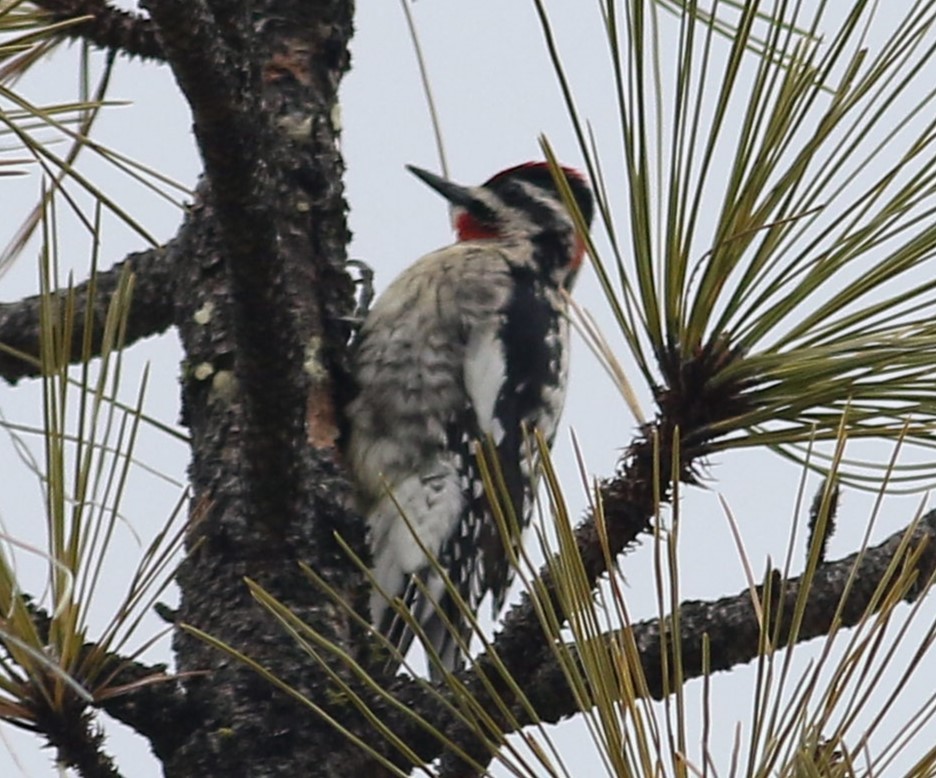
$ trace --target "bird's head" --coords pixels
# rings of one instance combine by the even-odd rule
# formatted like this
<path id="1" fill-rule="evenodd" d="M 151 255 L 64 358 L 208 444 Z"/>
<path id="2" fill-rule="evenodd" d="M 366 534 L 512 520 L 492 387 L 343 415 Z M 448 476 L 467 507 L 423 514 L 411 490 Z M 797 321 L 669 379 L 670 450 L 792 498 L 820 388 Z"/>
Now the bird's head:
<path id="1" fill-rule="evenodd" d="M 416 167 L 407 166 L 411 172 L 447 199 L 451 205 L 454 228 L 460 241 L 498 239 L 524 239 L 533 242 L 542 261 L 561 263 L 570 281 L 584 257 L 584 244 L 575 233 L 574 224 L 546 162 L 528 162 L 499 172 L 479 186 L 463 186 Z M 562 171 L 586 224 L 590 226 L 594 210 L 592 193 L 583 175 L 573 168 L 561 167 Z"/>

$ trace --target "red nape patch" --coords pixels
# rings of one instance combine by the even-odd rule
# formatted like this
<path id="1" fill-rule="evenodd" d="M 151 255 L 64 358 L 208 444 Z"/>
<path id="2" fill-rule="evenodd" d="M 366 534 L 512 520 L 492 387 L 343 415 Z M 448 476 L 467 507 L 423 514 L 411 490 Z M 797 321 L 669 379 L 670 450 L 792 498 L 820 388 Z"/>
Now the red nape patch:
<path id="1" fill-rule="evenodd" d="M 457 235 L 459 241 L 491 239 L 500 237 L 497 232 L 488 226 L 483 225 L 479 222 L 468 212 L 463 211 L 456 216 L 455 227 Z"/>

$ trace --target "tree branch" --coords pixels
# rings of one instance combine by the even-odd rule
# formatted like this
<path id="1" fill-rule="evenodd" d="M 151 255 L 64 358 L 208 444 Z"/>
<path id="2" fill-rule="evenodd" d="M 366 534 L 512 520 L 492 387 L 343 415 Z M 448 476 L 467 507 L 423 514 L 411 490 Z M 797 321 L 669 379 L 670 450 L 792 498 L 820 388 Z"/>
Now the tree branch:
<path id="1" fill-rule="evenodd" d="M 132 57 L 136 56 L 145 59 L 162 61 L 164 57 L 161 45 L 157 39 L 154 26 L 149 19 L 113 6 L 104 0 L 32 0 L 33 4 L 45 10 L 54 21 L 59 22 L 90 16 L 95 18 L 67 27 L 60 32 L 66 38 L 85 40 L 97 47 L 114 50 Z"/>
<path id="2" fill-rule="evenodd" d="M 149 665 L 127 659 L 116 652 L 103 651 L 97 643 L 84 642 L 73 666 L 79 668 L 95 668 L 91 679 L 76 677 L 76 681 L 94 689 L 95 705 L 148 739 L 155 754 L 162 760 L 167 759 L 184 739 L 189 727 L 196 719 L 191 701 L 185 695 L 176 678 L 168 675 L 166 665 Z M 103 733 L 96 728 L 87 702 L 76 697 L 67 697 L 56 708 L 49 704 L 47 695 L 36 692 L 32 706 L 35 716 L 34 728 L 46 736 L 59 751 L 59 760 L 77 769 L 81 776 L 118 776 L 113 760 L 103 752 Z M 23 595 L 23 600 L 42 642 L 49 643 L 52 620 L 45 609 L 36 605 L 30 596 Z"/>
<path id="3" fill-rule="evenodd" d="M 912 531 L 904 560 L 889 570 L 908 530 L 900 530 L 875 547 L 819 566 L 809 588 L 806 607 L 795 638 L 798 643 L 828 634 L 835 627 L 853 627 L 885 605 L 889 598 L 878 596 L 879 589 L 892 585 L 914 553 L 915 584 L 901 594 L 909 602 L 928 592 L 936 569 L 936 510 L 923 517 Z M 525 681 L 509 687 L 487 654 L 477 657 L 473 666 L 460 672 L 459 679 L 506 734 L 533 722 L 508 688 L 521 688 L 540 721 L 552 724 L 581 711 L 565 675 L 540 627 L 538 641 L 547 651 L 531 650 L 537 664 L 520 666 L 504 661 L 508 673 Z M 711 669 L 724 671 L 757 658 L 762 626 L 748 589 L 716 601 L 686 601 L 680 605 L 679 618 L 683 682 L 703 676 L 703 637 L 709 641 L 708 657 Z M 487 764 L 496 745 L 480 742 L 475 732 L 454 719 L 439 694 L 458 708 L 459 704 L 446 685 L 429 692 L 424 683 L 402 675 L 393 679 L 388 690 L 394 699 L 438 728 L 480 763 Z M 664 653 L 673 643 L 671 616 L 662 621 L 654 618 L 606 635 L 609 652 L 614 644 L 617 656 L 623 640 L 633 641 L 651 697 L 659 698 L 675 689 L 675 678 L 663 679 Z M 445 752 L 439 740 L 398 708 L 377 711 L 383 721 L 427 763 L 443 756 L 441 775 L 458 776 L 473 775 L 464 762 Z M 765 588 L 758 587 L 758 596 L 770 621 L 768 632 L 775 647 L 787 646 L 791 640 L 791 625 L 797 599 L 802 595 L 803 577 L 783 581 L 775 574 L 770 583 L 770 603 L 765 603 Z M 491 690 L 508 705 L 517 725 L 500 713 L 501 706 L 493 700 Z M 401 766 L 410 766 L 388 746 L 384 754 Z M 508 627 L 494 640 L 494 650 L 501 656 L 499 648 Z M 575 645 L 568 645 L 569 653 L 576 655 Z"/>
<path id="4" fill-rule="evenodd" d="M 121 778 L 121 774 L 117 769 L 113 760 L 103 749 L 104 733 L 95 726 L 91 713 L 82 706 L 72 705 L 63 710 L 43 709 L 37 713 L 35 727 L 42 732 L 57 752 L 56 759 L 63 766 L 73 768 L 84 778 Z"/>
<path id="5" fill-rule="evenodd" d="M 810 583 L 803 616 L 794 637 L 797 644 L 828 635 L 833 628 L 852 628 L 887 604 L 889 598 L 880 596 L 903 574 L 914 550 L 923 549 L 914 563 L 916 581 L 901 596 L 908 603 L 929 592 L 936 567 L 936 510 L 926 514 L 912 530 L 905 557 L 889 570 L 906 538 L 909 529 L 900 529 L 874 548 L 820 565 Z M 679 616 L 683 681 L 703 677 L 703 638 L 709 640 L 708 661 L 712 671 L 726 671 L 758 658 L 762 626 L 749 589 L 715 601 L 686 601 L 680 605 Z M 620 646 L 622 639 L 632 638 L 640 658 L 650 697 L 662 699 L 666 690 L 675 690 L 675 678 L 664 679 L 663 667 L 664 645 L 672 646 L 672 618 L 654 619 L 635 624 L 628 635 L 619 631 L 609 634 L 607 640 Z M 789 646 L 797 600 L 803 596 L 804 576 L 785 580 L 774 570 L 768 596 L 764 586 L 757 587 L 758 601 L 762 604 L 770 624 L 767 633 L 776 648 Z M 561 667 L 554 662 L 539 667 L 527 692 L 542 720 L 551 723 L 577 712 Z"/>
<path id="6" fill-rule="evenodd" d="M 71 325 L 73 333 L 71 359 L 76 362 L 81 359 L 85 325 L 91 293 L 93 331 L 91 338 L 93 356 L 100 354 L 101 339 L 109 305 L 118 288 L 122 274 L 128 269 L 134 274 L 133 299 L 127 322 L 126 346 L 143 338 L 163 332 L 172 324 L 173 304 L 173 276 L 167 254 L 169 246 L 131 254 L 112 268 L 77 286 L 74 290 L 75 299 L 74 316 Z M 40 331 L 42 295 L 35 295 L 13 303 L 0 304 L 0 377 L 12 384 L 25 377 L 39 376 Z M 68 290 L 58 290 L 55 294 L 63 303 Z"/>
<path id="7" fill-rule="evenodd" d="M 138 662 L 120 661 L 113 655 L 119 667 L 107 683 L 109 693 L 98 698 L 97 705 L 113 718 L 125 724 L 144 737 L 148 739 L 155 755 L 164 763 L 172 756 L 199 719 L 190 700 L 184 693 L 176 677 L 167 674 L 165 665 L 147 665 Z"/>

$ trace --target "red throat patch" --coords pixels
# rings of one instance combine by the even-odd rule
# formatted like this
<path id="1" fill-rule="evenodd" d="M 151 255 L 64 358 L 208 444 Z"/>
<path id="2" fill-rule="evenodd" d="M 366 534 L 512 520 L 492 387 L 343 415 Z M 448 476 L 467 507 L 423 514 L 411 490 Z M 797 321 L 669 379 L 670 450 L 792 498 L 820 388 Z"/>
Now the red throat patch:
<path id="1" fill-rule="evenodd" d="M 459 241 L 494 239 L 499 237 L 498 233 L 489 227 L 482 224 L 466 211 L 461 211 L 457 217 L 455 223 L 455 228 Z"/>

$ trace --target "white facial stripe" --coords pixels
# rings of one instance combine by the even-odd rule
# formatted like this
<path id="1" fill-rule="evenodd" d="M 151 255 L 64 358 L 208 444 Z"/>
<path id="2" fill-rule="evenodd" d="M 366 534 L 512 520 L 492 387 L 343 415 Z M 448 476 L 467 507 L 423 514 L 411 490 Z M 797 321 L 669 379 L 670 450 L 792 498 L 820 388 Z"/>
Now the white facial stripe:
<path id="1" fill-rule="evenodd" d="M 574 223 L 571 216 L 561 198 L 558 194 L 544 189 L 528 182 L 519 182 L 524 192 L 539 205 L 551 211 L 552 215 L 551 223 L 557 227 L 561 225 L 567 228 L 570 232 L 574 231 Z M 533 223 L 527 214 L 525 217 L 529 223 Z"/>
<path id="2" fill-rule="evenodd" d="M 507 205 L 494 193 L 483 187 L 473 187 L 471 191 L 473 197 L 488 207 L 492 213 L 499 216 L 498 232 L 504 237 L 517 236 L 525 236 L 540 230 L 541 226 L 527 210 Z M 528 182 L 518 180 L 517 184 L 529 198 L 539 206 L 549 210 L 553 215 L 552 223 L 556 225 L 567 225 L 570 233 L 573 229 L 573 222 L 562 201 L 557 199 L 553 193 Z M 457 227 L 457 219 L 466 210 L 461 207 L 452 207 L 450 213 L 453 227 Z"/>

